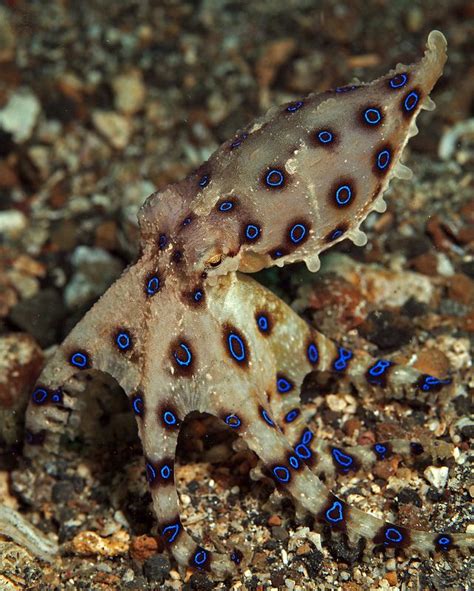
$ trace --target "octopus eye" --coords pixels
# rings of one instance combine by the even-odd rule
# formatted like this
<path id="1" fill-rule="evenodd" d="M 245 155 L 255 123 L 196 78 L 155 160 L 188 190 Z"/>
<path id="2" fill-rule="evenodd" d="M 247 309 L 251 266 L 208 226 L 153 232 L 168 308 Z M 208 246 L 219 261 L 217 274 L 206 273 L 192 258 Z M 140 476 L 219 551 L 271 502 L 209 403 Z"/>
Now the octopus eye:
<path id="1" fill-rule="evenodd" d="M 209 266 L 214 268 L 220 265 L 222 261 L 222 255 L 220 254 L 215 254 L 217 255 L 213 255 L 206 263 L 206 266 Z"/>

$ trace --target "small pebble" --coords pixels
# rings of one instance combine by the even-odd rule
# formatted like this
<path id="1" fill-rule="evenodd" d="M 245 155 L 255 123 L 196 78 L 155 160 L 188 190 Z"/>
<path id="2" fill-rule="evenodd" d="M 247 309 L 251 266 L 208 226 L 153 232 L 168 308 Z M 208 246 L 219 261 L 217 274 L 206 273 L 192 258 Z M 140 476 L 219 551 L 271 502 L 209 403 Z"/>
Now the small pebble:
<path id="1" fill-rule="evenodd" d="M 445 466 L 439 467 L 432 466 L 428 466 L 424 471 L 424 475 L 427 480 L 438 490 L 444 489 L 447 483 L 449 473 L 449 469 Z"/>

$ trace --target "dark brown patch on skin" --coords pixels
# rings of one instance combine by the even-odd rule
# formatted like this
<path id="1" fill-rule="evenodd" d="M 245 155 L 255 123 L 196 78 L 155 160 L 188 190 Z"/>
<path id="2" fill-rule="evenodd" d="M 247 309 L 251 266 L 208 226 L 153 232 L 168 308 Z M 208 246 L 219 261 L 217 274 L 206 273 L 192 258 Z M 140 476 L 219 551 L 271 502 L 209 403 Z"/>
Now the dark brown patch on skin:
<path id="1" fill-rule="evenodd" d="M 227 356 L 233 360 L 235 364 L 244 369 L 248 368 L 250 357 L 250 350 L 246 339 L 242 332 L 235 327 L 227 323 L 223 328 L 223 343 Z"/>
<path id="2" fill-rule="evenodd" d="M 179 229 L 180 231 L 189 226 L 194 220 L 195 219 L 195 215 L 191 213 L 190 213 L 186 216 L 185 216 L 179 225 Z"/>
<path id="3" fill-rule="evenodd" d="M 178 412 L 174 404 L 168 402 L 164 402 L 157 408 L 157 414 L 159 422 L 163 428 L 169 431 L 178 431 L 180 427 L 182 422 L 179 417 Z"/>
<path id="4" fill-rule="evenodd" d="M 147 480 L 151 489 L 155 489 L 159 487 L 168 486 L 174 486 L 174 458 L 170 457 L 165 457 L 158 463 L 153 463 L 148 459 L 146 459 L 146 470 Z"/>
<path id="5" fill-rule="evenodd" d="M 36 432 L 31 431 L 26 429 L 25 434 L 25 440 L 27 444 L 34 446 L 39 446 L 44 444 L 46 437 L 46 432 L 47 431 L 43 430 Z"/>
<path id="6" fill-rule="evenodd" d="M 262 186 L 269 191 L 279 191 L 284 189 L 288 184 L 289 180 L 289 176 L 286 172 L 283 166 L 276 165 L 274 166 L 269 166 L 263 173 L 260 181 Z"/>
<path id="7" fill-rule="evenodd" d="M 356 201 L 357 195 L 357 187 L 354 179 L 347 177 L 342 177 L 333 182 L 328 194 L 328 202 L 331 207 L 337 210 L 350 209 Z"/>
<path id="8" fill-rule="evenodd" d="M 183 253 L 182 251 L 178 249 L 174 249 L 173 253 L 172 254 L 172 261 L 176 264 L 180 264 L 182 261 L 183 257 Z"/>
<path id="9" fill-rule="evenodd" d="M 317 148 L 323 148 L 328 150 L 332 150 L 339 145 L 339 137 L 332 127 L 320 127 L 310 132 L 310 139 L 311 145 Z"/>
<path id="10" fill-rule="evenodd" d="M 402 98 L 400 102 L 400 109 L 404 118 L 409 120 L 417 113 L 420 108 L 422 102 L 424 97 L 424 95 L 419 87 L 416 87 L 411 89 L 407 89 Z M 413 92 L 418 93 L 418 100 L 415 107 L 411 110 L 407 111 L 405 107 L 405 102 L 409 96 Z"/>
<path id="11" fill-rule="evenodd" d="M 262 335 L 267 337 L 271 335 L 273 329 L 274 323 L 272 315 L 264 309 L 260 309 L 255 312 L 255 320 L 259 331 Z"/>
<path id="12" fill-rule="evenodd" d="M 410 450 L 412 455 L 415 456 L 419 456 L 423 454 L 424 452 L 424 448 L 422 444 L 418 442 L 410 442 Z"/>
<path id="13" fill-rule="evenodd" d="M 200 285 L 189 291 L 183 292 L 182 298 L 186 304 L 190 304 L 194 307 L 199 308 L 205 306 L 205 300 L 206 300 L 204 288 Z"/>
<path id="14" fill-rule="evenodd" d="M 347 222 L 343 222 L 345 223 L 340 224 L 330 232 L 324 237 L 325 242 L 330 243 L 344 235 L 348 230 L 349 229 L 349 225 Z"/>
<path id="15" fill-rule="evenodd" d="M 196 356 L 189 342 L 185 339 L 177 339 L 170 345 L 169 354 L 170 358 L 175 369 L 174 375 L 188 377 L 192 376 L 195 370 L 196 364 Z"/>
<path id="16" fill-rule="evenodd" d="M 410 537 L 410 533 L 408 529 L 404 527 L 388 523 L 385 523 L 376 534 L 373 539 L 374 545 L 383 545 L 384 547 L 403 548 L 410 546 L 411 542 Z M 400 532 L 401 536 L 397 535 L 396 531 Z"/>
<path id="17" fill-rule="evenodd" d="M 310 220 L 300 219 L 294 219 L 287 227 L 285 233 L 285 237 L 286 243 L 288 250 L 293 250 L 297 248 L 306 242 L 309 238 L 312 225 Z"/>
<path id="18" fill-rule="evenodd" d="M 377 177 L 384 177 L 390 170 L 392 166 L 393 160 L 393 151 L 392 147 L 390 143 L 386 142 L 377 146 L 377 147 L 374 151 L 372 159 L 373 161 L 372 170 L 373 174 Z"/>
<path id="19" fill-rule="evenodd" d="M 343 501 L 339 499 L 333 494 L 329 493 L 327 502 L 321 511 L 317 515 L 317 521 L 334 530 L 343 532 L 347 532 L 347 526 L 350 514 L 350 507 Z"/>
<path id="20" fill-rule="evenodd" d="M 380 127 L 384 122 L 384 116 L 383 107 L 378 104 L 368 104 L 364 105 L 360 111 L 359 118 L 361 125 L 366 129 L 376 129 Z M 380 120 L 379 118 L 376 112 L 378 112 L 380 116 Z"/>
<path id="21" fill-rule="evenodd" d="M 288 254 L 288 250 L 284 247 L 278 247 L 268 252 L 268 254 L 273 260 L 277 260 L 281 258 L 282 258 Z"/>

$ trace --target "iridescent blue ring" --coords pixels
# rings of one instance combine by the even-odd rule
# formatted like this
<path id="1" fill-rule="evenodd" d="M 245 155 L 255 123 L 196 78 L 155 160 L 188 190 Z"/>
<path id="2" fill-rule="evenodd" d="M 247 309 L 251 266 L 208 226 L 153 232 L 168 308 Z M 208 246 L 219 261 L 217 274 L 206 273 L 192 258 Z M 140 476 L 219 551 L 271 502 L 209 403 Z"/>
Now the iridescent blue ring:
<path id="1" fill-rule="evenodd" d="M 39 405 L 44 403 L 47 399 L 49 394 L 47 390 L 43 388 L 38 388 L 33 391 L 32 395 L 32 399 L 34 403 L 39 404 Z"/>
<path id="2" fill-rule="evenodd" d="M 332 142 L 334 138 L 333 134 L 329 131 L 327 130 L 323 130 L 318 133 L 318 140 L 323 144 L 328 144 Z"/>
<path id="3" fill-rule="evenodd" d="M 267 315 L 261 314 L 257 317 L 257 323 L 258 327 L 261 331 L 265 332 L 268 330 L 269 326 Z"/>
<path id="4" fill-rule="evenodd" d="M 273 188 L 282 186 L 284 182 L 284 176 L 282 172 L 278 169 L 271 169 L 266 173 L 265 181 L 268 186 Z"/>
<path id="5" fill-rule="evenodd" d="M 130 336 L 127 332 L 123 331 L 121 331 L 116 335 L 115 340 L 116 343 L 118 347 L 121 351 L 125 351 L 129 349 L 131 345 L 131 340 Z"/>
<path id="6" fill-rule="evenodd" d="M 303 105 L 304 104 L 303 101 L 296 101 L 288 106 L 286 109 L 289 112 L 295 112 L 300 109 Z"/>
<path id="7" fill-rule="evenodd" d="M 312 441 L 314 435 L 313 434 L 311 430 L 307 429 L 306 428 L 302 435 L 301 442 L 302 444 L 307 445 Z"/>
<path id="8" fill-rule="evenodd" d="M 352 457 L 345 453 L 341 450 L 337 448 L 334 448 L 330 451 L 333 457 L 337 464 L 341 466 L 344 470 L 348 470 L 351 465 L 352 465 L 354 461 Z"/>
<path id="9" fill-rule="evenodd" d="M 387 541 L 384 544 L 393 543 L 397 544 L 403 541 L 404 537 L 402 533 L 396 528 L 392 526 L 391 527 L 387 527 L 384 534 Z"/>
<path id="10" fill-rule="evenodd" d="M 148 279 L 146 286 L 146 291 L 147 295 L 152 296 L 158 292 L 160 288 L 160 280 L 158 276 L 153 276 Z"/>
<path id="11" fill-rule="evenodd" d="M 190 365 L 192 360 L 192 354 L 190 348 L 184 343 L 180 343 L 178 347 L 184 351 L 186 355 L 186 359 L 183 360 L 179 358 L 179 357 L 176 351 L 173 354 L 176 361 L 180 366 L 184 366 L 186 367 Z"/>
<path id="12" fill-rule="evenodd" d="M 202 548 L 199 548 L 195 553 L 193 558 L 193 562 L 199 567 L 206 563 L 207 559 L 208 559 L 208 555 L 207 551 Z"/>
<path id="13" fill-rule="evenodd" d="M 403 87 L 406 83 L 408 79 L 406 74 L 402 73 L 399 74 L 390 79 L 389 84 L 391 88 L 395 89 Z"/>
<path id="14" fill-rule="evenodd" d="M 341 236 L 342 236 L 343 232 L 342 230 L 338 229 L 337 229 L 333 231 L 333 232 L 330 236 L 330 240 L 335 240 Z"/>
<path id="15" fill-rule="evenodd" d="M 352 191 L 351 187 L 347 184 L 338 187 L 335 193 L 335 197 L 336 201 L 339 206 L 345 206 L 351 201 L 352 197 Z"/>
<path id="16" fill-rule="evenodd" d="M 225 417 L 225 422 L 229 427 L 234 428 L 239 428 L 241 425 L 241 421 L 239 417 L 234 414 L 230 414 Z"/>
<path id="17" fill-rule="evenodd" d="M 137 416 L 141 416 L 143 414 L 144 408 L 143 399 L 142 397 L 137 395 L 133 398 L 132 403 L 132 407 L 134 412 Z"/>
<path id="18" fill-rule="evenodd" d="M 245 235 L 248 240 L 253 240 L 257 239 L 260 234 L 260 229 L 257 225 L 253 224 L 248 224 L 246 227 L 245 231 Z"/>
<path id="19" fill-rule="evenodd" d="M 391 156 L 390 150 L 386 149 L 382 149 L 377 155 L 376 163 L 378 168 L 381 170 L 385 170 L 388 166 L 390 164 Z"/>
<path id="20" fill-rule="evenodd" d="M 231 332 L 227 337 L 228 347 L 231 354 L 236 361 L 241 362 L 245 360 L 246 356 L 245 345 L 242 338 L 235 333 Z M 240 354 L 235 348 L 235 342 L 240 348 Z"/>
<path id="21" fill-rule="evenodd" d="M 379 124 L 382 118 L 382 116 L 380 110 L 376 108 L 367 108 L 363 113 L 364 118 L 366 122 L 370 125 L 374 126 Z"/>
<path id="22" fill-rule="evenodd" d="M 341 501 L 337 500 L 325 511 L 325 518 L 331 523 L 337 523 L 344 520 L 343 506 Z"/>
<path id="23" fill-rule="evenodd" d="M 165 480 L 167 480 L 171 477 L 172 473 L 172 468 L 168 465 L 166 464 L 161 467 L 160 472 L 161 477 Z"/>
<path id="24" fill-rule="evenodd" d="M 147 479 L 149 483 L 153 483 L 157 476 L 156 470 L 152 464 L 147 462 L 146 467 Z"/>
<path id="25" fill-rule="evenodd" d="M 181 529 L 181 525 L 178 523 L 174 524 L 171 524 L 163 528 L 162 532 L 162 536 L 167 538 L 167 542 L 171 544 L 172 543 L 174 542 L 179 533 Z M 171 533 L 170 537 L 167 533 Z"/>
<path id="26" fill-rule="evenodd" d="M 300 466 L 300 462 L 296 456 L 291 455 L 289 458 L 289 463 L 293 469 L 297 470 Z"/>
<path id="27" fill-rule="evenodd" d="M 177 417 L 173 412 L 169 410 L 165 410 L 163 413 L 163 420 L 165 424 L 169 426 L 173 426 L 177 425 L 178 421 Z"/>
<path id="28" fill-rule="evenodd" d="M 80 368 L 78 369 L 83 369 L 87 367 L 88 363 L 89 362 L 88 357 L 85 353 L 80 352 L 76 352 L 71 355 L 70 359 L 70 363 L 74 366 Z"/>
<path id="29" fill-rule="evenodd" d="M 411 91 L 406 97 L 404 100 L 404 109 L 408 112 L 412 111 L 417 105 L 419 101 L 419 94 L 415 91 Z"/>
<path id="30" fill-rule="evenodd" d="M 315 343 L 310 343 L 307 348 L 307 354 L 309 361 L 313 364 L 317 363 L 319 358 L 319 354 L 318 349 Z"/>
<path id="31" fill-rule="evenodd" d="M 272 470 L 275 477 L 278 481 L 285 483 L 289 482 L 291 477 L 290 471 L 284 466 L 275 466 Z"/>
<path id="32" fill-rule="evenodd" d="M 300 223 L 296 223 L 290 230 L 290 240 L 295 244 L 297 244 L 303 240 L 307 232 L 307 228 L 302 224 Z"/>
<path id="33" fill-rule="evenodd" d="M 200 179 L 198 185 L 202 188 L 204 188 L 209 184 L 210 180 L 210 179 L 209 175 L 203 175 Z"/>
<path id="34" fill-rule="evenodd" d="M 290 381 L 283 377 L 281 377 L 277 379 L 277 388 L 278 392 L 283 394 L 288 392 L 292 390 L 293 389 L 293 385 Z"/>
<path id="35" fill-rule="evenodd" d="M 435 542 L 438 548 L 444 551 L 445 550 L 449 549 L 449 548 L 452 544 L 453 540 L 451 536 L 447 534 L 441 534 L 436 538 Z"/>
<path id="36" fill-rule="evenodd" d="M 312 451 L 310 449 L 307 445 L 303 443 L 299 443 L 295 448 L 295 452 L 300 459 L 306 460 L 310 459 L 312 455 Z"/>
<path id="37" fill-rule="evenodd" d="M 230 201 L 223 201 L 219 206 L 219 211 L 224 212 L 230 211 L 234 206 L 234 203 Z"/>
<path id="38" fill-rule="evenodd" d="M 299 415 L 300 414 L 300 410 L 298 409 L 292 409 L 285 415 L 284 419 L 286 423 L 290 423 L 294 421 Z"/>
<path id="39" fill-rule="evenodd" d="M 204 294 L 202 290 L 198 289 L 193 293 L 193 297 L 194 301 L 199 302 L 202 298 Z"/>
<path id="40" fill-rule="evenodd" d="M 268 414 L 266 410 L 264 409 L 261 410 L 261 415 L 267 424 L 273 427 L 275 426 L 275 424 Z"/>

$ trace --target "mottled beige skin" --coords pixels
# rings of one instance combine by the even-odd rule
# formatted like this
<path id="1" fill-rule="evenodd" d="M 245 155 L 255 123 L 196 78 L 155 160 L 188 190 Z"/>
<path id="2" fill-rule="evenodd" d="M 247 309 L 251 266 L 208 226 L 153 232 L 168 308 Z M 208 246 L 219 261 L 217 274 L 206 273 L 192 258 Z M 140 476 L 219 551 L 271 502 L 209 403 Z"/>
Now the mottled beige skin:
<path id="1" fill-rule="evenodd" d="M 376 361 L 357 351 L 341 372 L 335 368 L 343 352 L 307 324 L 284 303 L 253 280 L 239 273 L 304 260 L 312 271 L 319 267 L 318 253 L 347 236 L 359 244 L 365 242 L 359 226 L 371 210 L 383 211 L 382 194 L 392 176 L 408 176 L 399 161 L 403 146 L 416 129 L 414 119 L 422 107 L 433 108 L 428 95 L 442 71 L 446 57 L 444 36 L 435 31 L 430 35 L 424 59 L 410 67 L 399 66 L 383 78 L 347 93 L 330 92 L 305 98 L 303 107 L 292 113 L 285 106 L 273 110 L 246 130 L 247 138 L 231 150 L 235 138 L 222 146 L 196 174 L 151 196 L 140 210 L 141 254 L 74 329 L 45 368 L 37 384 L 48 391 L 48 401 L 29 405 L 27 420 L 28 444 L 25 450 L 38 468 L 50 453 L 58 453 L 60 435 L 80 402 L 64 387 L 60 403 L 50 397 L 79 370 L 70 363 L 73 352 L 85 351 L 90 367 L 113 375 L 134 403 L 142 401 L 137 417 L 156 514 L 164 537 L 179 564 L 211 569 L 221 577 L 235 568 L 235 554 L 203 551 L 182 527 L 172 471 L 179 426 L 164 424 L 164 412 L 172 412 L 178 422 L 194 410 L 215 414 L 237 430 L 280 486 L 292 496 L 297 504 L 325 524 L 347 532 L 352 539 L 362 536 L 370 543 L 383 544 L 389 524 L 355 509 L 350 509 L 328 491 L 316 475 L 331 474 L 339 468 L 327 443 L 307 440 L 308 460 L 294 453 L 306 434 L 304 413 L 288 423 L 287 413 L 299 407 L 299 390 L 305 376 L 314 369 L 347 374 L 357 387 L 368 387 L 366 372 Z M 423 377 L 412 368 L 392 367 L 378 389 L 397 399 L 433 396 L 418 387 Z M 401 544 L 419 551 L 433 551 L 437 535 L 398 528 Z M 349 179 L 355 189 L 355 198 L 342 207 L 336 207 L 332 186 L 340 179 Z M 348 450 L 353 460 L 352 470 L 380 460 L 371 448 L 359 447 Z M 269 167 L 278 167 L 286 178 L 286 187 L 272 190 L 262 180 Z M 389 144 L 392 151 L 392 162 L 382 174 L 374 173 L 374 159 L 382 147 Z M 296 245 L 289 240 L 289 228 L 299 220 L 307 224 L 306 240 Z M 375 105 L 384 117 L 376 127 L 362 124 L 362 110 Z M 337 139 L 331 147 L 314 144 L 314 130 L 331 129 Z M 409 115 L 402 114 L 403 97 L 417 87 L 420 101 Z M 132 346 L 125 352 L 118 349 L 115 337 L 119 329 L 131 336 Z M 261 225 L 259 241 L 244 242 L 248 223 Z M 389 89 L 389 80 L 401 73 L 408 75 L 407 86 Z M 160 277 L 160 289 L 151 296 L 144 287 L 152 276 Z M 391 442 L 391 451 L 410 456 L 409 443 Z M 236 202 L 231 211 L 220 212 L 218 204 L 230 198 Z M 469 545 L 469 540 L 461 534 L 451 536 L 458 546 Z M 282 376 L 292 386 L 288 392 L 277 391 Z M 266 316 L 269 324 L 265 332 L 258 324 L 259 313 Z M 341 226 L 345 233 L 331 241 L 327 236 Z M 331 524 L 325 516 L 334 516 L 343 511 L 345 518 Z M 274 260 L 269 253 L 278 248 L 285 249 L 283 256 Z M 317 349 L 317 360 L 308 355 L 310 345 Z M 192 300 L 197 288 L 204 294 L 199 301 Z M 443 391 L 449 396 L 454 387 L 446 385 Z M 167 238 L 160 246 L 160 235 Z"/>

